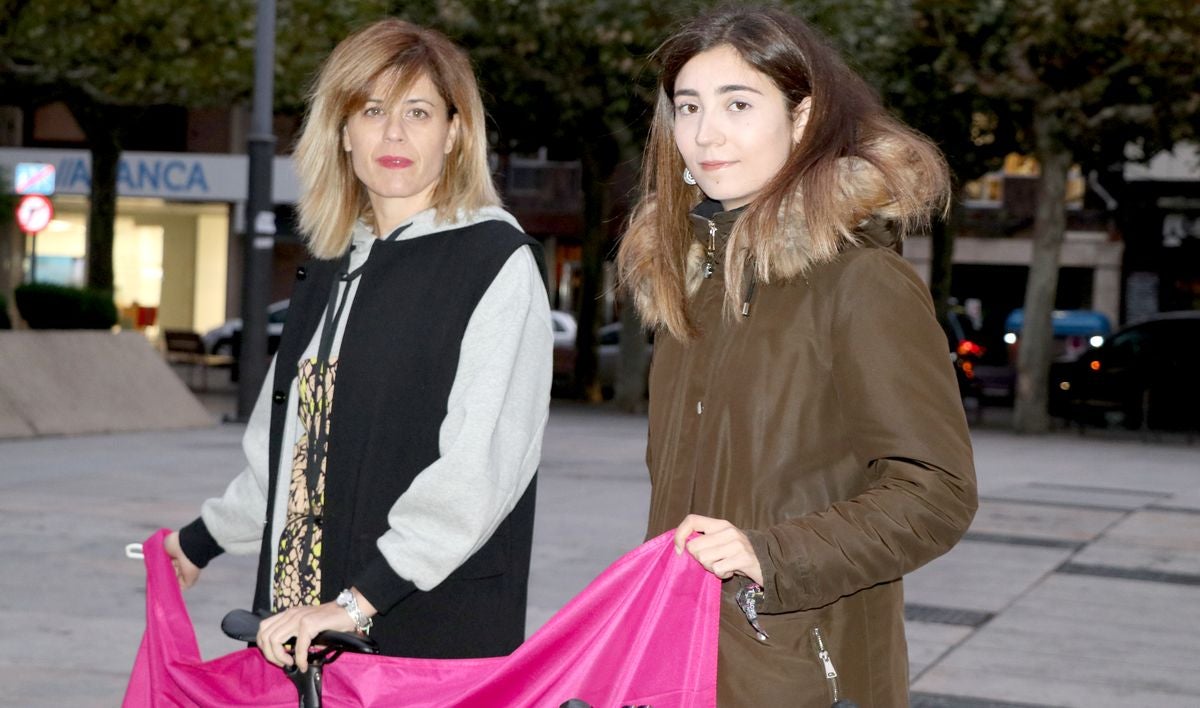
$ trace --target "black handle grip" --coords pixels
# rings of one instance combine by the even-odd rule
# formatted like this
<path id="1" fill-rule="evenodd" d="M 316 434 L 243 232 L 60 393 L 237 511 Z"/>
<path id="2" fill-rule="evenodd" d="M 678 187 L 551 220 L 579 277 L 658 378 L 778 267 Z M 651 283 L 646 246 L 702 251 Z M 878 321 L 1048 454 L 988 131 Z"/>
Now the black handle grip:
<path id="1" fill-rule="evenodd" d="M 255 642 L 259 626 L 263 618 L 246 610 L 237 609 L 227 613 L 221 623 L 221 629 L 228 636 L 236 640 L 251 643 Z"/>
<path id="2" fill-rule="evenodd" d="M 332 631 L 323 631 L 314 638 L 313 644 L 325 647 L 332 650 L 374 655 L 379 654 L 379 648 L 376 642 L 369 637 L 351 633 Z M 222 631 L 228 636 L 236 640 L 251 643 L 255 643 L 260 623 L 264 618 L 246 610 L 239 610 L 230 611 L 223 619 L 221 625 Z"/>

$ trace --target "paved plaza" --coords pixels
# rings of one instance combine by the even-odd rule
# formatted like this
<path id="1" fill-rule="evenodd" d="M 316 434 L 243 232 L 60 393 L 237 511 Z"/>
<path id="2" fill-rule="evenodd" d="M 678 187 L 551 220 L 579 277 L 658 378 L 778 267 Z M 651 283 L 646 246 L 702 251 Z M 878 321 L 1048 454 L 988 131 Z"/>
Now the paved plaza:
<path id="1" fill-rule="evenodd" d="M 968 537 L 947 555 L 908 577 L 906 588 L 914 707 L 1078 706 L 1085 707 L 1200 706 L 1200 441 L 1063 433 L 1042 437 L 1017 437 L 993 425 L 973 431 L 982 502 Z M 0 681 L 0 706 L 113 706 L 119 703 L 143 626 L 143 568 L 123 557 L 124 544 L 143 540 L 159 527 L 176 527 L 194 517 L 201 499 L 219 492 L 240 466 L 240 425 L 226 424 L 192 431 L 53 438 L 0 442 Z M 644 465 L 645 418 L 599 407 L 554 403 L 541 466 L 528 625 L 532 632 L 613 560 L 642 541 L 649 492 Z M 239 648 L 217 629 L 223 612 L 249 603 L 254 559 L 221 556 L 185 595 L 207 659 Z"/>

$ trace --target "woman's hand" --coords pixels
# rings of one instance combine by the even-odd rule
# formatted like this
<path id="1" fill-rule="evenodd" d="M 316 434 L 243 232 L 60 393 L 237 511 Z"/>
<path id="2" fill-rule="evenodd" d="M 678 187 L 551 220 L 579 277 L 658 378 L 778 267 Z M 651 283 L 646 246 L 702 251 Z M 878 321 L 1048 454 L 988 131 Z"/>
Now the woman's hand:
<path id="1" fill-rule="evenodd" d="M 171 560 L 181 589 L 187 589 L 194 585 L 202 570 L 191 562 L 184 553 L 181 548 L 178 531 L 173 531 L 164 539 L 164 548 Z"/>
<path id="2" fill-rule="evenodd" d="M 357 631 L 354 621 L 346 610 L 332 602 L 319 605 L 292 608 L 262 620 L 256 642 L 266 660 L 280 667 L 295 665 L 300 672 L 307 671 L 308 650 L 313 639 L 322 632 L 328 630 L 352 633 Z M 351 591 L 355 593 L 360 608 L 368 617 L 375 614 L 375 608 L 356 590 Z M 286 649 L 285 644 L 294 639 L 295 643 L 291 653 Z"/>
<path id="3" fill-rule="evenodd" d="M 760 563 L 747 536 L 726 520 L 689 514 L 675 530 L 674 544 L 677 554 L 686 549 L 705 569 L 724 580 L 736 574 L 747 577 L 761 585 L 763 581 Z M 693 532 L 703 535 L 687 540 Z"/>

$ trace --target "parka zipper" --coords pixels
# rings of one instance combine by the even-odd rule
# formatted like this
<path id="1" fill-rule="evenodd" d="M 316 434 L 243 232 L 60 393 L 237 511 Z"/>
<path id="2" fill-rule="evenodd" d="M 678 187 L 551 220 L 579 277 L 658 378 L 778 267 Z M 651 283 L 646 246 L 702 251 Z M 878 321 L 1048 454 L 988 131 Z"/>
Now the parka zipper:
<path id="1" fill-rule="evenodd" d="M 714 270 L 717 226 L 712 219 L 707 220 L 709 231 L 709 243 L 706 249 L 706 256 L 702 271 L 704 280 L 712 277 Z"/>
<path id="2" fill-rule="evenodd" d="M 711 219 L 707 219 L 709 241 L 705 248 L 705 259 L 702 265 L 702 277 L 709 280 L 715 272 L 716 239 L 718 228 L 715 222 Z M 744 282 L 746 283 L 742 306 L 740 312 L 743 317 L 749 317 L 757 281 L 757 270 L 754 266 L 752 258 L 746 262 L 744 267 L 745 273 Z"/>
<path id="3" fill-rule="evenodd" d="M 838 681 L 838 675 L 833 663 L 830 653 L 825 644 L 819 627 L 814 626 L 811 631 L 814 639 L 817 651 L 817 656 L 822 663 L 826 679 L 830 687 L 832 694 L 832 699 L 834 702 L 838 701 L 840 692 Z"/>

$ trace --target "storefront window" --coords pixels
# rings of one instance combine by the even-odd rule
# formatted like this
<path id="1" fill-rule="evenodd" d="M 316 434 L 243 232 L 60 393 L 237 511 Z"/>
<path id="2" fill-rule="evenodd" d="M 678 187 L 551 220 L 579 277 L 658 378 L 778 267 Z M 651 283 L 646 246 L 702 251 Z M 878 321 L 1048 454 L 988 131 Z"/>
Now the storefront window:
<path id="1" fill-rule="evenodd" d="M 37 275 L 38 282 L 78 287 L 84 284 L 85 276 L 86 232 L 83 215 L 76 213 L 62 213 L 60 206 L 60 211 L 45 230 L 33 237 L 26 237 L 27 240 L 36 239 Z M 27 271 L 29 266 L 26 258 Z"/>
<path id="2" fill-rule="evenodd" d="M 155 225 L 139 225 L 132 217 L 118 218 L 113 248 L 114 284 L 114 300 L 120 313 L 123 325 L 142 329 L 157 326 L 157 314 L 161 299 L 163 282 L 163 227 Z"/>
<path id="3" fill-rule="evenodd" d="M 226 279 L 228 270 L 229 208 L 228 204 L 174 203 L 155 198 L 121 197 L 118 201 L 113 247 L 114 300 L 122 327 L 142 330 L 154 338 L 161 329 L 182 329 L 203 332 L 226 321 Z M 86 284 L 87 227 L 88 201 L 84 196 L 60 195 L 53 196 L 57 216 L 37 238 L 37 281 L 79 287 Z M 30 264 L 26 258 L 27 278 Z"/>

